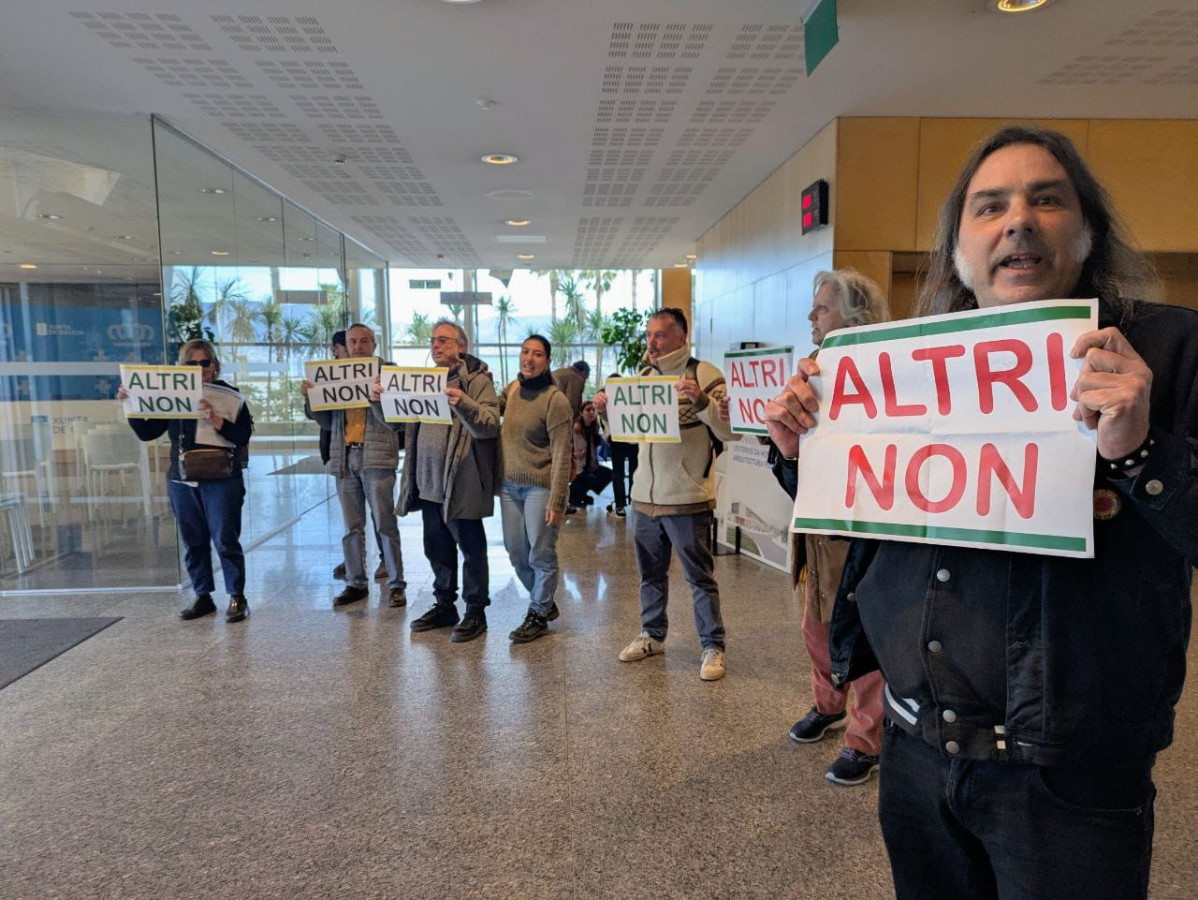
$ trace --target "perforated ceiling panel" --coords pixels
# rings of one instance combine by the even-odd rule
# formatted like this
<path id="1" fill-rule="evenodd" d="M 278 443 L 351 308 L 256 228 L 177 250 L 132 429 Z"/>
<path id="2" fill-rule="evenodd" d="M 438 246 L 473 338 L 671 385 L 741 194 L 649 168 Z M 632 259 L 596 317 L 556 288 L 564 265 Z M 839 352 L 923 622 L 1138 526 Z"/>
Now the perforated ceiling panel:
<path id="1" fill-rule="evenodd" d="M 665 238 L 678 221 L 678 217 L 646 216 L 638 216 L 632 220 L 621 243 L 617 256 L 629 265 L 634 265 L 655 249 L 658 244 Z"/>
<path id="2" fill-rule="evenodd" d="M 115 48 L 123 50 L 183 52 L 211 51 L 212 47 L 178 16 L 173 14 L 125 13 L 110 11 L 98 12 L 74 11 L 69 14 L 94 34 Z"/>
<path id="3" fill-rule="evenodd" d="M 727 55 L 727 59 L 769 60 L 794 62 L 801 61 L 804 48 L 802 26 L 781 24 L 766 25 L 758 24 L 744 24 Z"/>
<path id="4" fill-rule="evenodd" d="M 307 59 L 301 60 L 270 59 L 257 61 L 258 66 L 276 86 L 287 91 L 306 90 L 328 90 L 365 91 L 364 86 L 347 63 L 333 60 Z"/>
<path id="5" fill-rule="evenodd" d="M 618 217 L 600 216 L 588 216 L 580 218 L 577 226 L 573 250 L 573 257 L 576 264 L 597 266 L 610 264 L 612 257 L 612 247 L 624 220 Z"/>
<path id="6" fill-rule="evenodd" d="M 708 24 L 687 25 L 682 23 L 633 23 L 621 22 L 613 25 L 608 57 L 619 59 L 629 58 L 636 59 L 696 59 L 701 54 L 714 26 Z"/>
<path id="7" fill-rule="evenodd" d="M 223 15 L 214 15 L 210 18 L 242 51 L 250 53 L 337 53 L 337 48 L 314 16 L 289 17 L 285 16 Z"/>
<path id="8" fill-rule="evenodd" d="M 434 255 L 418 237 L 394 216 L 388 215 L 352 215 L 351 219 L 371 231 L 410 260 L 414 264 L 431 265 L 435 263 Z"/>
<path id="9" fill-rule="evenodd" d="M 478 254 L 454 220 L 448 217 L 415 216 L 411 218 L 411 224 L 417 228 L 425 240 L 433 247 L 436 252 L 468 264 L 476 264 L 479 260 Z"/>
<path id="10" fill-rule="evenodd" d="M 217 89 L 248 90 L 253 88 L 253 84 L 225 59 L 171 58 L 135 57 L 133 61 L 144 67 L 150 73 L 169 86 L 196 89 L 210 88 Z"/>
<path id="11" fill-rule="evenodd" d="M 1194 84 L 1198 59 L 1194 54 L 1198 44 L 1198 9 L 1167 9 L 1159 10 L 1052 70 L 1038 81 L 1042 84 L 1077 85 L 1106 85 L 1138 83 L 1159 85 Z"/>
<path id="12" fill-rule="evenodd" d="M 186 93 L 182 96 L 194 103 L 204 113 L 215 118 L 280 119 L 285 119 L 287 114 L 264 95 L 206 93 L 202 94 Z"/>

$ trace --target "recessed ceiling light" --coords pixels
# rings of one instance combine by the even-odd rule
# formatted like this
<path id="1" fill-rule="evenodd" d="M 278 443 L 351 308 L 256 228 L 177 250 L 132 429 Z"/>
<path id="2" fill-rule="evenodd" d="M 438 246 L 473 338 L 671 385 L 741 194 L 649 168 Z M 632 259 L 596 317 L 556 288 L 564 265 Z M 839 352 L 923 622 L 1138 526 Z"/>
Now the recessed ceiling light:
<path id="1" fill-rule="evenodd" d="M 212 250 L 210 254 L 217 256 L 226 256 L 230 255 L 230 251 L 226 250 Z"/>
<path id="2" fill-rule="evenodd" d="M 310 242 L 314 240 L 314 238 L 309 236 L 302 236 L 297 239 L 302 242 Z"/>
<path id="3" fill-rule="evenodd" d="M 134 239 L 132 235 L 125 234 L 121 234 L 117 236 L 119 240 L 131 241 Z"/>
<path id="4" fill-rule="evenodd" d="M 38 219 L 54 220 L 56 221 L 62 218 L 60 215 L 51 213 L 38 213 Z"/>
<path id="5" fill-rule="evenodd" d="M 1045 6 L 1050 0 L 991 0 L 991 4 L 992 8 L 999 12 L 1010 13 L 1016 13 L 1030 11 Z"/>
<path id="6" fill-rule="evenodd" d="M 674 268 L 689 268 L 689 263 L 684 262 L 682 263 L 675 263 Z"/>
<path id="7" fill-rule="evenodd" d="M 176 250 L 171 250 L 170 253 L 177 256 L 182 255 L 182 251 Z"/>
<path id="8" fill-rule="evenodd" d="M 201 189 L 201 193 L 221 195 L 227 193 L 226 189 L 219 187 L 206 187 Z"/>
<path id="9" fill-rule="evenodd" d="M 518 258 L 525 261 L 530 260 L 535 258 L 535 254 L 518 254 Z"/>
<path id="10" fill-rule="evenodd" d="M 441 1 L 451 5 L 467 5 L 476 3 L 481 1 L 479 0 L 443 0 Z"/>
<path id="11" fill-rule="evenodd" d="M 264 217 L 258 217 L 257 220 L 261 222 L 268 223 L 273 223 L 279 221 L 277 217 L 271 216 L 266 216 Z"/>
<path id="12" fill-rule="evenodd" d="M 509 165 L 518 162 L 518 158 L 516 155 L 504 153 L 490 153 L 482 156 L 481 161 L 488 164 L 497 165 Z"/>
<path id="13" fill-rule="evenodd" d="M 28 263 L 19 264 L 19 268 L 29 270 L 37 269 L 38 268 L 36 264 Z"/>
<path id="14" fill-rule="evenodd" d="M 523 227 L 530 224 L 530 220 L 524 219 L 509 219 L 505 220 L 505 224 L 514 227 Z"/>
<path id="15" fill-rule="evenodd" d="M 688 260 L 695 260 L 697 259 L 697 255 L 695 254 L 686 254 L 685 257 Z"/>

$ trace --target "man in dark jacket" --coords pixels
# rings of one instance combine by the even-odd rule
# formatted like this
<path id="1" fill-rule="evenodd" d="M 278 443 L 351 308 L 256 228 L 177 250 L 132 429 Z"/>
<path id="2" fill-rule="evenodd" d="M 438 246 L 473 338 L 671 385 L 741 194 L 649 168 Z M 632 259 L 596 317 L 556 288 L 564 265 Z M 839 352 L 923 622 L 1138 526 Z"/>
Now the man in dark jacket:
<path id="1" fill-rule="evenodd" d="M 883 744 L 879 814 L 899 898 L 1146 898 L 1152 844 L 1155 755 L 1171 743 L 1175 704 L 1182 689 L 1190 620 L 1191 565 L 1198 560 L 1198 313 L 1135 300 L 1153 287 L 1151 272 L 1126 243 L 1103 190 L 1067 137 L 1038 129 L 1008 127 L 984 143 L 967 166 L 946 203 L 917 313 L 926 315 L 1040 300 L 1099 297 L 1099 329 L 1078 338 L 1071 355 L 1085 360 L 1072 392 L 1075 419 L 1095 432 L 1098 458 L 1094 483 L 1094 559 L 1077 559 L 889 541 L 854 541 L 838 593 L 829 636 L 834 681 L 843 684 L 879 666 L 887 680 L 888 725 Z M 806 359 L 766 413 L 770 434 L 785 457 L 797 456 L 799 435 L 814 427 L 817 404 L 806 379 L 820 370 Z"/>
<path id="2" fill-rule="evenodd" d="M 489 604 L 489 572 L 485 531 L 481 520 L 493 514 L 497 472 L 497 449 L 500 426 L 499 402 L 486 364 L 467 353 L 467 337 L 460 325 L 444 319 L 433 326 L 430 351 L 435 365 L 449 369 L 446 388 L 452 415 L 451 425 L 408 423 L 405 459 L 396 511 L 400 516 L 418 508 L 422 515 L 425 554 L 433 568 L 435 605 L 411 624 L 413 633 L 453 626 L 452 642 L 471 641 L 487 631 L 486 608 Z M 466 608 L 460 622 L 457 610 L 459 549 L 462 555 L 462 593 Z"/>
<path id="3" fill-rule="evenodd" d="M 368 408 L 342 410 L 312 411 L 308 399 L 311 384 L 305 380 L 301 388 L 305 399 L 305 414 L 331 433 L 329 466 L 334 475 L 346 529 L 342 542 L 347 586 L 332 600 L 335 607 L 359 601 L 369 596 L 365 562 L 366 513 L 369 508 L 376 530 L 382 539 L 383 554 L 388 574 L 387 582 L 389 605 L 395 607 L 407 605 L 398 527 L 394 511 L 394 494 L 400 435 L 387 427 L 381 416 Z M 374 357 L 376 344 L 373 332 L 367 325 L 355 324 L 346 330 L 349 358 Z"/>

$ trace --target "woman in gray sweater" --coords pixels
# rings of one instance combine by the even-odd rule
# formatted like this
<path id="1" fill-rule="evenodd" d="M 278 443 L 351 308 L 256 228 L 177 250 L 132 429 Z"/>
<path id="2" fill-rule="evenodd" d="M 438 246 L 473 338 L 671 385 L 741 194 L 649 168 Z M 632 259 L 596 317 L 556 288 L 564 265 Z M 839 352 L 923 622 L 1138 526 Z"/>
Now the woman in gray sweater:
<path id="1" fill-rule="evenodd" d="M 521 345 L 519 377 L 504 390 L 501 436 L 502 466 L 500 497 L 505 546 L 518 577 L 530 594 L 530 606 L 523 623 L 509 635 L 513 643 L 527 643 L 547 633 L 549 622 L 559 617 L 554 598 L 558 577 L 556 545 L 559 528 L 565 512 L 570 479 L 572 410 L 566 397 L 554 384 L 549 369 L 551 353 L 550 341 L 539 335 L 531 335 Z"/>

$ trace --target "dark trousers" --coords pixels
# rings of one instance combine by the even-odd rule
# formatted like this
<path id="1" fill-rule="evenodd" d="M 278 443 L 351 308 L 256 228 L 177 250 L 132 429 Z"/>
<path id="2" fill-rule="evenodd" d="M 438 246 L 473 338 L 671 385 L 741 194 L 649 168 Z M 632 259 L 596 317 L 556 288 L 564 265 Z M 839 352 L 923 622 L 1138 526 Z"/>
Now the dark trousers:
<path id="1" fill-rule="evenodd" d="M 663 641 L 667 635 L 668 574 L 672 552 L 677 554 L 686 580 L 691 588 L 696 627 L 703 647 L 725 649 L 725 631 L 721 616 L 719 590 L 715 579 L 712 548 L 712 511 L 700 513 L 654 517 L 637 512 L 633 513 L 634 543 L 641 584 L 640 590 L 642 627 L 654 640 Z"/>
<path id="2" fill-rule="evenodd" d="M 434 593 L 438 605 L 453 606 L 458 598 L 458 549 L 462 555 L 462 595 L 468 609 L 480 610 L 489 605 L 489 571 L 486 536 L 482 521 L 478 519 L 459 519 L 443 520 L 442 503 L 419 500 L 418 504 L 422 514 L 424 552 L 434 572 Z"/>
<path id="3" fill-rule="evenodd" d="M 589 491 L 599 495 L 612 481 L 612 471 L 605 466 L 600 465 L 595 470 L 588 472 L 580 472 L 570 484 L 569 500 L 570 506 L 581 506 L 584 502 Z"/>
<path id="4" fill-rule="evenodd" d="M 613 490 L 616 509 L 626 507 L 639 457 L 639 446 L 633 443 L 610 441 L 613 478 Z"/>
<path id="5" fill-rule="evenodd" d="M 965 898 L 972 900 L 1130 900 L 1146 898 L 1152 845 L 1154 787 L 1151 780 L 1152 759 L 1119 765 L 1090 763 L 1052 768 L 1010 763 L 953 759 L 922 740 L 888 723 L 883 740 L 878 814 L 891 864 L 898 900 Z"/>
<path id="6" fill-rule="evenodd" d="M 195 487 L 176 481 L 168 481 L 168 495 L 184 548 L 184 559 L 192 587 L 196 594 L 210 594 L 215 589 L 210 544 L 214 545 L 220 558 L 226 591 L 231 594 L 243 594 L 245 585 L 245 564 L 240 538 L 245 490 L 241 472 L 237 471 L 231 478 L 197 482 Z"/>

